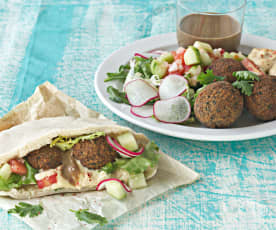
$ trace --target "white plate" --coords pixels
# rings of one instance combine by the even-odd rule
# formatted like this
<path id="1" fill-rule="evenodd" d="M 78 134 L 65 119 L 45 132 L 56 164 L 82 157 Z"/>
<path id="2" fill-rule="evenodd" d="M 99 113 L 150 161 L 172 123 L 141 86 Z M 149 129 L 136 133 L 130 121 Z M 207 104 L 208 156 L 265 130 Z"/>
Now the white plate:
<path id="1" fill-rule="evenodd" d="M 235 124 L 232 128 L 222 129 L 212 129 L 206 128 L 200 125 L 188 126 L 173 124 L 167 124 L 158 122 L 151 118 L 140 118 L 135 116 L 130 113 L 130 106 L 123 104 L 119 104 L 109 100 L 106 90 L 108 85 L 115 85 L 115 82 L 103 83 L 107 72 L 117 72 L 120 65 L 126 63 L 133 56 L 135 52 L 147 52 L 155 49 L 170 50 L 174 50 L 177 48 L 176 33 L 168 33 L 139 40 L 118 50 L 113 53 L 99 66 L 95 76 L 95 86 L 97 94 L 101 100 L 109 109 L 122 118 L 132 123 L 152 131 L 171 136 L 188 139 L 207 141 L 228 141 L 254 139 L 274 135 L 276 135 L 276 121 L 265 122 L 261 122 L 255 119 L 248 113 L 244 112 L 241 118 Z M 252 47 L 267 48 L 276 49 L 276 41 L 252 35 L 243 35 L 241 43 L 242 44 L 241 49 L 244 53 L 249 53 Z"/>

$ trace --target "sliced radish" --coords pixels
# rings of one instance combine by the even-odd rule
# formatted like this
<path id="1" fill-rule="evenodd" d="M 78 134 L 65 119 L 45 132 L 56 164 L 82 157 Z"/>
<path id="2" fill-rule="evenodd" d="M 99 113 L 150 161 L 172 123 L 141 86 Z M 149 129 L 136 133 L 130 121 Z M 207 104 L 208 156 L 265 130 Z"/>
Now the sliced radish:
<path id="1" fill-rule="evenodd" d="M 105 183 L 109 181 L 116 181 L 120 183 L 127 192 L 132 192 L 132 190 L 125 184 L 120 180 L 116 178 L 109 178 L 111 179 L 106 179 L 101 181 L 96 187 L 96 189 L 97 191 L 102 190 L 105 188 Z"/>
<path id="2" fill-rule="evenodd" d="M 188 119 L 190 115 L 191 111 L 190 103 L 189 102 L 185 97 L 181 96 L 176 97 L 165 100 L 162 100 L 155 102 L 153 109 L 154 115 L 159 121 L 167 123 L 181 123 Z"/>
<path id="3" fill-rule="evenodd" d="M 159 91 L 160 99 L 167 99 L 172 98 L 178 96 L 182 94 L 186 91 L 188 87 L 188 83 L 186 79 L 182 76 L 174 74 L 170 74 L 172 75 L 168 75 L 162 82 L 159 88 Z"/>
<path id="4" fill-rule="evenodd" d="M 130 112 L 134 115 L 141 118 L 147 118 L 152 117 L 153 113 L 153 105 L 145 105 L 141 107 L 131 107 Z"/>
<path id="5" fill-rule="evenodd" d="M 142 154 L 144 151 L 144 147 L 143 147 L 137 152 L 133 152 L 129 150 L 126 149 L 119 144 L 116 140 L 111 138 L 110 136 L 106 136 L 106 139 L 109 145 L 119 153 L 122 157 L 127 158 L 132 158 Z"/>
<path id="6" fill-rule="evenodd" d="M 137 80 L 133 80 L 126 84 L 124 90 L 126 93 L 129 103 L 133 106 L 142 106 L 144 105 L 151 100 L 156 98 L 158 97 L 158 93 L 157 89 L 144 80 L 140 79 L 135 79 Z"/>
<path id="7" fill-rule="evenodd" d="M 148 59 L 148 57 L 140 53 L 135 53 L 134 56 L 143 57 L 141 58 Z"/>
<path id="8" fill-rule="evenodd" d="M 168 51 L 158 50 L 152 50 L 150 51 L 149 52 L 149 53 L 158 55 L 162 55 L 162 54 L 167 52 Z"/>

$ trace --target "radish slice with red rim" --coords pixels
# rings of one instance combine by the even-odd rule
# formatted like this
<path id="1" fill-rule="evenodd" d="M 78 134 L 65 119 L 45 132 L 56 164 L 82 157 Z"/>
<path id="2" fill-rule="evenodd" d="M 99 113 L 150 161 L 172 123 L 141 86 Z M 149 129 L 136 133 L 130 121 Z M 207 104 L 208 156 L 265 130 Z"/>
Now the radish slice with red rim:
<path id="1" fill-rule="evenodd" d="M 191 111 L 191 107 L 189 102 L 185 97 L 181 96 L 176 97 L 165 100 L 160 100 L 156 102 L 155 103 L 153 109 L 154 115 L 156 119 L 162 122 L 169 123 L 181 123 L 188 119 L 190 115 Z"/>
<path id="2" fill-rule="evenodd" d="M 166 99 L 172 98 L 178 96 L 182 94 L 186 91 L 188 87 L 188 83 L 186 79 L 182 76 L 174 74 L 170 74 L 172 75 L 169 75 L 163 79 L 159 88 L 159 95 L 161 100 Z"/>
<path id="3" fill-rule="evenodd" d="M 144 58 L 144 59 L 148 59 L 148 57 L 144 55 L 139 53 L 135 53 L 134 56 L 136 56 Z"/>
<path id="4" fill-rule="evenodd" d="M 145 105 L 141 107 L 131 107 L 130 112 L 134 115 L 141 118 L 148 118 L 153 116 L 153 105 Z"/>
<path id="5" fill-rule="evenodd" d="M 137 152 L 133 152 L 129 150 L 126 149 L 119 144 L 116 140 L 111 138 L 110 136 L 106 136 L 106 139 L 109 145 L 119 153 L 122 157 L 127 158 L 132 158 L 142 154 L 144 150 L 144 147 L 143 147 Z"/>
<path id="6" fill-rule="evenodd" d="M 142 79 L 135 79 L 137 80 L 133 80 L 127 83 L 124 89 L 124 90 L 126 93 L 127 98 L 129 102 L 132 106 L 142 106 L 144 105 L 151 100 L 156 98 L 158 97 L 158 93 L 157 89 L 144 80 Z"/>
<path id="7" fill-rule="evenodd" d="M 119 149 L 121 149 L 130 155 L 135 156 L 141 155 L 144 151 L 144 147 L 140 148 L 138 152 L 133 152 L 127 149 L 122 146 L 114 139 L 113 138 L 113 142 L 119 147 L 121 148 Z"/>
<path id="8" fill-rule="evenodd" d="M 120 180 L 116 178 L 110 178 L 108 179 L 102 180 L 96 187 L 96 189 L 97 191 L 102 190 L 105 188 L 105 183 L 109 181 L 116 181 L 120 183 L 127 192 L 132 192 L 132 190 L 125 184 Z"/>

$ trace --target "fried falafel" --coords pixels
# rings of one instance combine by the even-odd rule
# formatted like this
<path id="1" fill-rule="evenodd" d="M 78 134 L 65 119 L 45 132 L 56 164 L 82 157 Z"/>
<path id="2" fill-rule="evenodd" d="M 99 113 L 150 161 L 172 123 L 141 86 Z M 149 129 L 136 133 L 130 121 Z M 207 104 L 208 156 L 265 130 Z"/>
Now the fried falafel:
<path id="1" fill-rule="evenodd" d="M 257 118 L 264 121 L 272 120 L 276 119 L 276 76 L 259 76 L 260 80 L 255 82 L 254 85 L 253 91 L 251 95 L 252 96 L 246 96 L 245 98 L 245 102 L 247 110 Z"/>
<path id="2" fill-rule="evenodd" d="M 26 159 L 31 166 L 36 169 L 42 169 L 46 170 L 49 169 L 53 169 L 57 167 L 62 164 L 62 157 L 63 151 L 56 147 L 50 147 L 50 145 L 47 145 L 39 149 L 33 151 L 27 155 Z"/>
<path id="3" fill-rule="evenodd" d="M 241 114 L 243 110 L 244 101 L 243 97 L 239 91 L 232 86 L 229 82 L 224 81 L 220 81 L 211 84 L 205 87 L 199 94 L 196 99 L 194 106 L 194 110 L 196 118 L 204 125 L 211 128 L 223 128 L 231 126 L 237 119 Z"/>
<path id="4" fill-rule="evenodd" d="M 105 138 L 103 137 L 99 137 L 99 138 L 91 140 L 82 141 L 74 145 L 72 149 L 72 154 L 74 158 L 80 161 L 82 165 L 90 169 L 98 169 L 102 167 L 108 163 L 114 161 L 118 155 L 116 151 L 107 143 Z"/>
<path id="5" fill-rule="evenodd" d="M 226 79 L 225 80 L 229 82 L 233 82 L 237 79 L 232 75 L 234 73 L 232 72 L 246 70 L 242 64 L 242 63 L 236 60 L 229 58 L 222 58 L 220 59 L 214 60 L 212 63 L 209 67 L 209 69 L 213 70 L 214 75 L 226 77 Z"/>

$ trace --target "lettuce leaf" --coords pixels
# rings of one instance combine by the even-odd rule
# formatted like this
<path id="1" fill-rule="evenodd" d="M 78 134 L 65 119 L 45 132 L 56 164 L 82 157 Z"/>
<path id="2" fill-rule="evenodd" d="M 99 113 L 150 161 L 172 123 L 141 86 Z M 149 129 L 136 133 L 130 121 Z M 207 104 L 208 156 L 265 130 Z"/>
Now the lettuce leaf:
<path id="1" fill-rule="evenodd" d="M 27 173 L 26 176 L 22 176 L 14 173 L 10 174 L 12 175 L 7 179 L 6 180 L 1 177 L 0 178 L 0 190 L 4 191 L 8 191 L 12 189 L 13 188 L 19 188 L 23 185 L 34 184 L 36 184 L 35 175 L 37 172 L 37 170 L 31 167 L 29 163 L 26 160 L 24 163 L 27 169 Z"/>
<path id="2" fill-rule="evenodd" d="M 85 135 L 84 135 L 77 137 L 74 138 L 61 136 L 57 137 L 51 142 L 50 147 L 54 147 L 55 146 L 59 148 L 63 151 L 69 150 L 70 149 L 76 144 L 81 141 L 88 140 L 92 140 L 97 138 L 101 136 L 105 136 L 105 133 L 103 132 L 96 132 L 96 133 Z"/>
<path id="3" fill-rule="evenodd" d="M 131 174 L 138 174 L 142 173 L 148 169 L 149 167 L 153 167 L 156 166 L 160 157 L 160 154 L 158 154 L 159 149 L 157 145 L 153 142 L 149 142 L 146 146 L 144 152 L 140 155 L 134 158 L 130 159 L 116 159 L 116 161 L 111 163 L 112 162 L 110 162 L 100 169 L 102 170 L 109 174 L 112 173 L 119 168 L 124 169 L 130 173 Z"/>

